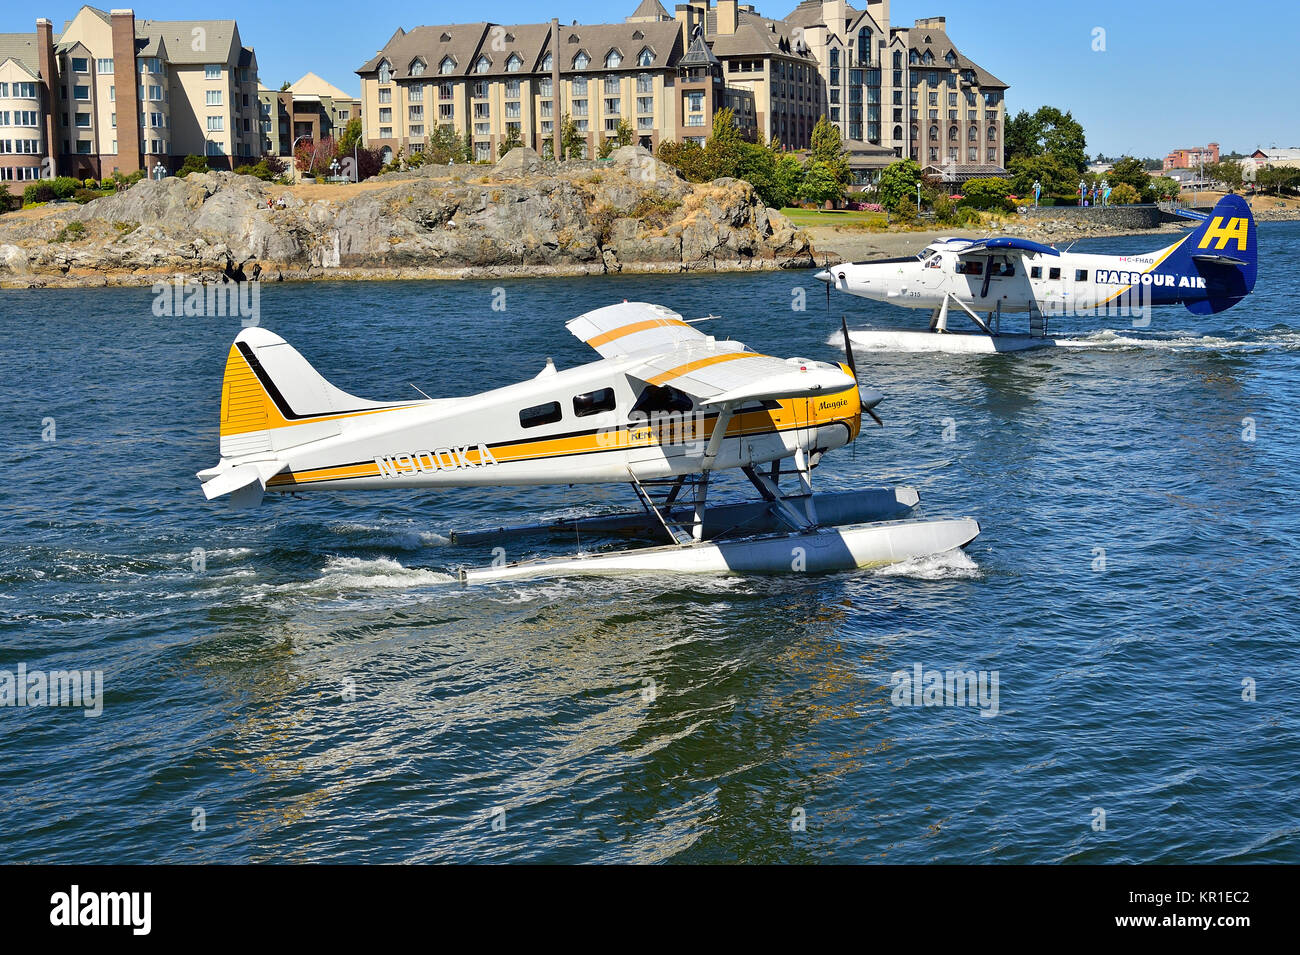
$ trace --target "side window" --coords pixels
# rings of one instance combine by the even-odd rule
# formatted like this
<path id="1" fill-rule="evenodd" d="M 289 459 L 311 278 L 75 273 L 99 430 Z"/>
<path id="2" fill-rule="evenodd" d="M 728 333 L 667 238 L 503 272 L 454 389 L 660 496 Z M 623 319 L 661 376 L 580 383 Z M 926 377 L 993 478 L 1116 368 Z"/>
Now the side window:
<path id="1" fill-rule="evenodd" d="M 1033 266 L 1031 269 L 1031 273 L 1030 277 L 1033 279 L 1041 279 L 1042 275 L 1042 271 L 1041 267 L 1037 266 Z"/>
<path id="2" fill-rule="evenodd" d="M 614 410 L 615 406 L 615 396 L 613 388 L 605 388 L 573 397 L 573 407 L 575 416 L 582 417 Z"/>
<path id="3" fill-rule="evenodd" d="M 967 263 L 965 274 L 975 276 L 979 276 L 983 274 L 983 264 L 982 260 L 972 260 Z"/>
<path id="4" fill-rule="evenodd" d="M 524 409 L 519 412 L 520 425 L 525 428 L 531 428 L 560 421 L 562 417 L 560 403 L 555 401 Z"/>
<path id="5" fill-rule="evenodd" d="M 1049 279 L 1054 280 L 1059 280 L 1061 277 L 1061 269 L 1058 267 L 1051 267 L 1049 273 Z"/>
<path id="6" fill-rule="evenodd" d="M 1084 269 L 1078 269 L 1075 273 L 1075 281 L 1081 282 L 1087 280 L 1088 276 L 1088 270 Z"/>

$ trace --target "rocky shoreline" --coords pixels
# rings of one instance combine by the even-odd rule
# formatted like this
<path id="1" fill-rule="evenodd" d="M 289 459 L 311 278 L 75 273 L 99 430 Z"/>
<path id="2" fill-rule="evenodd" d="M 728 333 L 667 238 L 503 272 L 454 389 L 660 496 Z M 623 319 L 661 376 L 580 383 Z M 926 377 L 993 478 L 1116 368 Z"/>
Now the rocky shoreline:
<path id="1" fill-rule="evenodd" d="M 606 162 L 548 164 L 527 148 L 516 149 L 494 166 L 431 167 L 377 178 L 356 186 L 323 186 L 324 196 L 220 171 L 142 183 L 82 206 L 59 205 L 0 216 L 0 288 L 138 286 L 182 276 L 188 281 L 242 281 L 449 279 L 523 276 L 796 269 L 814 265 L 811 238 L 777 211 L 765 207 L 750 184 L 733 178 L 692 185 L 639 147 L 623 147 Z"/>

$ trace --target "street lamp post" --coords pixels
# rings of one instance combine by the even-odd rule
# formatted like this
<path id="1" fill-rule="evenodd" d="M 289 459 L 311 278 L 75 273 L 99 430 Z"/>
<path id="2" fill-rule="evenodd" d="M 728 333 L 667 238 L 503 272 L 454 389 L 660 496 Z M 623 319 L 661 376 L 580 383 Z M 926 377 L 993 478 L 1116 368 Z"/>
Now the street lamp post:
<path id="1" fill-rule="evenodd" d="M 1079 185 L 1079 189 L 1080 195 L 1079 204 L 1081 207 L 1084 205 L 1086 193 L 1086 182 L 1081 179 Z"/>

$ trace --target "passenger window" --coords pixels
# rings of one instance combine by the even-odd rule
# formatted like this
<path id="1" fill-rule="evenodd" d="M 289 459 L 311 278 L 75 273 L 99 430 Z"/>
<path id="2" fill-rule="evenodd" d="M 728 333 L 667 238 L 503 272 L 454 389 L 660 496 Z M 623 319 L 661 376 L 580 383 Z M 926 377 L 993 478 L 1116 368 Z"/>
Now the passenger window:
<path id="1" fill-rule="evenodd" d="M 999 274 L 1007 277 L 1015 275 L 1015 270 L 1013 264 L 1009 262 L 1006 262 L 1002 264 Z"/>
<path id="2" fill-rule="evenodd" d="M 615 406 L 615 395 L 613 388 L 606 388 L 573 397 L 573 407 L 575 416 L 582 417 L 614 410 Z"/>
<path id="3" fill-rule="evenodd" d="M 525 428 L 531 428 L 560 421 L 562 417 L 560 402 L 553 401 L 544 404 L 524 409 L 519 412 L 520 425 Z"/>
<path id="4" fill-rule="evenodd" d="M 1088 276 L 1088 270 L 1084 269 L 1076 270 L 1076 276 L 1075 280 L 1081 282 L 1087 280 Z"/>
<path id="5" fill-rule="evenodd" d="M 1051 267 L 1049 273 L 1049 279 L 1054 280 L 1059 280 L 1061 277 L 1061 269 L 1058 267 Z"/>
<path id="6" fill-rule="evenodd" d="M 971 260 L 958 267 L 959 271 L 963 274 L 974 276 L 981 276 L 984 264 L 979 260 Z"/>
<path id="7" fill-rule="evenodd" d="M 688 412 L 693 408 L 693 402 L 688 395 L 670 386 L 662 386 L 648 385 L 638 398 L 632 409 L 632 413 L 646 415 L 656 412 Z"/>
<path id="8" fill-rule="evenodd" d="M 1042 270 L 1040 266 L 1031 267 L 1031 279 L 1041 279 L 1042 275 Z"/>

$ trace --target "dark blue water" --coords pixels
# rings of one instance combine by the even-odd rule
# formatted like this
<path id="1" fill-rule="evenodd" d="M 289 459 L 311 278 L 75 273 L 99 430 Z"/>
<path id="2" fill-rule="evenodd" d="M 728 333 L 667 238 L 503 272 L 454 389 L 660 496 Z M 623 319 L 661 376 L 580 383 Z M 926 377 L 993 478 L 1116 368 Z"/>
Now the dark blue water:
<path id="1" fill-rule="evenodd" d="M 905 482 L 919 487 L 927 515 L 975 515 L 984 530 L 967 554 L 883 571 L 775 578 L 551 580 L 467 589 L 447 581 L 454 566 L 489 562 L 491 553 L 447 546 L 447 530 L 631 503 L 625 488 L 527 489 L 272 499 L 257 513 L 205 503 L 193 472 L 217 462 L 217 401 L 234 319 L 154 317 L 149 290 L 0 292 L 9 345 L 0 356 L 3 484 L 0 488 L 0 668 L 103 670 L 104 711 L 0 707 L 0 841 L 7 861 L 1000 861 L 1183 862 L 1300 860 L 1297 655 L 1300 524 L 1300 324 L 1295 317 L 1300 225 L 1263 223 L 1259 288 L 1249 301 L 1218 317 L 1159 310 L 1150 329 L 1096 332 L 1084 348 L 1006 356 L 859 355 L 862 377 L 885 392 L 885 426 L 825 460 L 817 475 L 822 489 Z M 662 302 L 688 315 L 723 314 L 712 330 L 773 354 L 831 358 L 840 310 L 856 325 L 918 323 L 921 315 L 839 298 L 832 319 L 809 273 L 508 282 L 505 311 L 492 310 L 494 282 L 323 284 L 264 288 L 261 318 L 343 389 L 377 399 L 468 393 L 592 357 L 562 326 L 575 313 L 625 298 Z M 998 671 L 1000 708 L 891 706 L 891 673 L 915 667 Z M 1133 251 L 1156 242 L 1120 238 L 1089 243 L 1094 251 Z M 808 289 L 808 310 L 792 311 L 793 287 Z"/>

